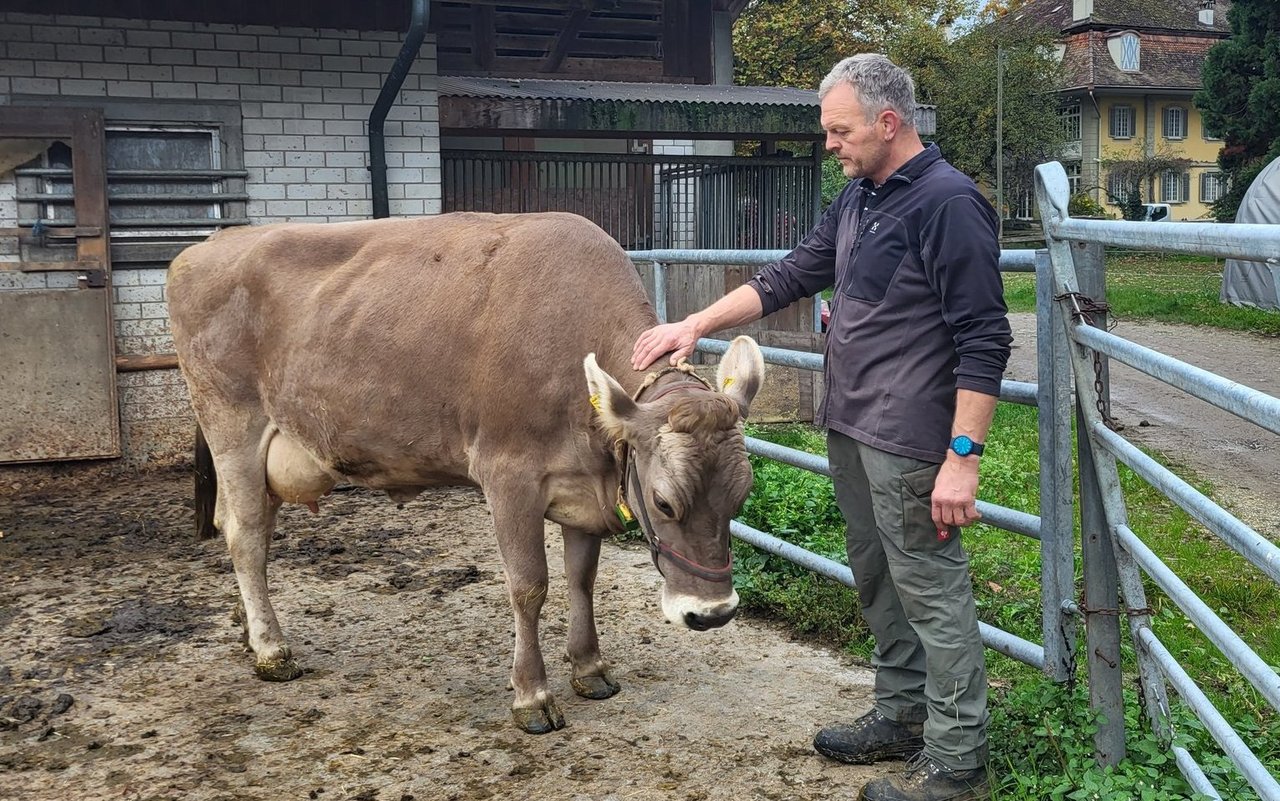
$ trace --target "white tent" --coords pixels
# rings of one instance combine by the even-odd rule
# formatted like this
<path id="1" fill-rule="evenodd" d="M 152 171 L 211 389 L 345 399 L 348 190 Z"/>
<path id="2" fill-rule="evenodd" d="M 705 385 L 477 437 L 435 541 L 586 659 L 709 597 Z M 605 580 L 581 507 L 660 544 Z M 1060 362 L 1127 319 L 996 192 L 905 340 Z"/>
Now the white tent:
<path id="1" fill-rule="evenodd" d="M 1235 305 L 1280 310 L 1280 265 L 1251 261 L 1227 259 L 1224 268 L 1220 300 Z M 1267 165 L 1247 189 L 1236 216 L 1236 223 L 1280 223 L 1280 157 Z"/>

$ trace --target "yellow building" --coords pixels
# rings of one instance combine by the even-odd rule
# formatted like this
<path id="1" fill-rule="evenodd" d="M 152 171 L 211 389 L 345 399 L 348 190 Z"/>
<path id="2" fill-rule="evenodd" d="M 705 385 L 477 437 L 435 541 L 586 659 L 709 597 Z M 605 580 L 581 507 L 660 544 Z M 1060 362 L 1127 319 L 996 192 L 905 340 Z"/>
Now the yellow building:
<path id="1" fill-rule="evenodd" d="M 1085 193 L 1118 217 L 1120 200 L 1130 191 L 1128 178 L 1113 163 L 1121 160 L 1133 165 L 1167 159 L 1186 159 L 1187 163 L 1141 180 L 1139 188 L 1143 202 L 1170 204 L 1174 220 L 1208 219 L 1210 205 L 1223 191 L 1216 159 L 1223 142 L 1205 129 L 1192 97 L 1202 84 L 1201 72 L 1208 49 L 1230 34 L 1227 0 L 1031 0 L 1002 21 L 1012 29 L 1056 30 L 1058 54 L 1066 76 L 1059 119 L 1066 130 L 1068 143 L 1062 159 L 1071 180 L 1073 193 Z"/>

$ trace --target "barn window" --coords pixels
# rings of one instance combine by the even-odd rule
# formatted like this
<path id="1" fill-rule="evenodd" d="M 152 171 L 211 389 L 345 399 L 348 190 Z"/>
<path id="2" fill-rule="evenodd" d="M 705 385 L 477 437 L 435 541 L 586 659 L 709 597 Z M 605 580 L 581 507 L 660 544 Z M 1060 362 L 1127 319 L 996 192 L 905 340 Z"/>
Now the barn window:
<path id="1" fill-rule="evenodd" d="M 216 106 L 181 111 L 176 107 L 150 108 L 145 104 L 114 104 L 108 100 L 104 106 L 107 197 L 113 262 L 165 262 L 187 244 L 201 240 L 225 225 L 246 224 L 246 196 L 239 111 Z M 17 170 L 20 225 L 34 225 L 37 220 L 50 229 L 75 225 L 72 173 L 74 154 L 68 144 L 55 141 L 37 164 Z M 181 123 L 159 122 L 155 118 L 184 118 L 191 121 Z"/>
<path id="2" fill-rule="evenodd" d="M 113 240 L 153 240 L 202 238 L 213 232 L 227 215 L 226 196 L 219 155 L 217 130 L 160 126 L 120 127 L 108 125 L 105 132 L 109 211 Z M 46 220 L 72 220 L 70 169 L 73 152 L 65 144 L 57 143 L 49 150 L 48 163 L 51 169 L 46 182 L 47 195 L 67 197 L 46 202 Z"/>

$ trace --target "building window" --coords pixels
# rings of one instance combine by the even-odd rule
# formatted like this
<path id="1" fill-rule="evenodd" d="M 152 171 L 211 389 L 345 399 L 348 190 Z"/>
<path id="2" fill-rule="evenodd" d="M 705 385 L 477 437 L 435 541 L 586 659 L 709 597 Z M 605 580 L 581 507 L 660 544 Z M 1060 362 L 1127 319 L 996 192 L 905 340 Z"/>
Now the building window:
<path id="1" fill-rule="evenodd" d="M 1186 138 L 1187 132 L 1187 109 L 1180 106 L 1169 106 L 1164 109 L 1163 118 L 1163 134 L 1166 139 L 1174 139 L 1178 140 Z"/>
<path id="2" fill-rule="evenodd" d="M 1074 103 L 1063 107 L 1059 111 L 1059 117 L 1064 130 L 1065 139 L 1069 142 L 1081 141 L 1081 107 L 1079 103 Z"/>
<path id="3" fill-rule="evenodd" d="M 160 104 L 132 100 L 102 99 L 95 102 L 103 109 L 106 182 L 112 263 L 165 263 L 188 245 L 225 226 L 247 224 L 247 173 L 243 164 L 241 112 L 238 103 Z M 49 147 L 38 166 L 16 170 L 19 220 L 39 220 L 49 227 L 67 227 L 75 224 L 72 178 L 74 151 L 59 141 Z M 21 105 L 67 105 L 60 98 L 23 97 Z"/>
<path id="4" fill-rule="evenodd" d="M 213 233 L 228 215 L 223 204 L 244 197 L 226 195 L 220 157 L 222 149 L 217 129 L 180 126 L 107 125 L 105 132 L 108 202 L 112 241 L 198 241 Z M 67 200 L 50 201 L 46 206 L 46 219 L 73 221 L 71 169 L 73 152 L 63 143 L 55 143 L 48 152 L 48 165 L 56 170 L 47 180 L 46 191 L 52 195 L 65 195 Z"/>
<path id="5" fill-rule="evenodd" d="M 1128 139 L 1133 137 L 1135 132 L 1134 107 L 1127 105 L 1114 105 L 1110 111 L 1110 137 L 1117 139 Z"/>
<path id="6" fill-rule="evenodd" d="M 1167 170 L 1160 175 L 1160 194 L 1161 202 L 1168 203 L 1186 203 L 1189 199 L 1189 192 L 1190 176 L 1189 172 L 1182 172 L 1174 170 Z"/>
<path id="7" fill-rule="evenodd" d="M 1200 177 L 1200 202 L 1207 204 L 1214 203 L 1222 197 L 1226 189 L 1226 182 L 1220 172 L 1205 172 Z"/>
<path id="8" fill-rule="evenodd" d="M 1203 138 L 1208 141 L 1221 141 L 1222 138 L 1220 132 L 1212 130 L 1204 116 L 1201 114 L 1202 134 Z"/>
<path id="9" fill-rule="evenodd" d="M 1111 173 L 1108 177 L 1107 188 L 1108 202 L 1117 205 L 1123 203 L 1126 199 L 1136 188 L 1136 183 L 1123 173 Z"/>
<path id="10" fill-rule="evenodd" d="M 1123 71 L 1136 72 L 1140 70 L 1140 39 L 1135 33 L 1125 33 L 1120 37 L 1121 53 L 1119 68 Z"/>
<path id="11" fill-rule="evenodd" d="M 1014 218 L 1021 220 L 1030 220 L 1034 219 L 1034 200 L 1032 190 L 1024 190 L 1019 192 L 1015 200 L 1012 211 Z"/>
<path id="12" fill-rule="evenodd" d="M 1080 192 L 1082 164 L 1078 161 L 1064 162 L 1064 168 L 1068 178 L 1070 195 L 1074 196 Z"/>

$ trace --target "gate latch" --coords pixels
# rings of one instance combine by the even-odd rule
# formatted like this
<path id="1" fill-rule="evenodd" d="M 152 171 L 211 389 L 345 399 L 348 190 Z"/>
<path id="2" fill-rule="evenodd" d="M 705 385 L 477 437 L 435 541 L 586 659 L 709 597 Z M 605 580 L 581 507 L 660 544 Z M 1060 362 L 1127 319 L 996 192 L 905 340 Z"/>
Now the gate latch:
<path id="1" fill-rule="evenodd" d="M 98 269 L 90 269 L 78 275 L 78 282 L 81 288 L 104 288 L 106 285 L 106 271 Z"/>

